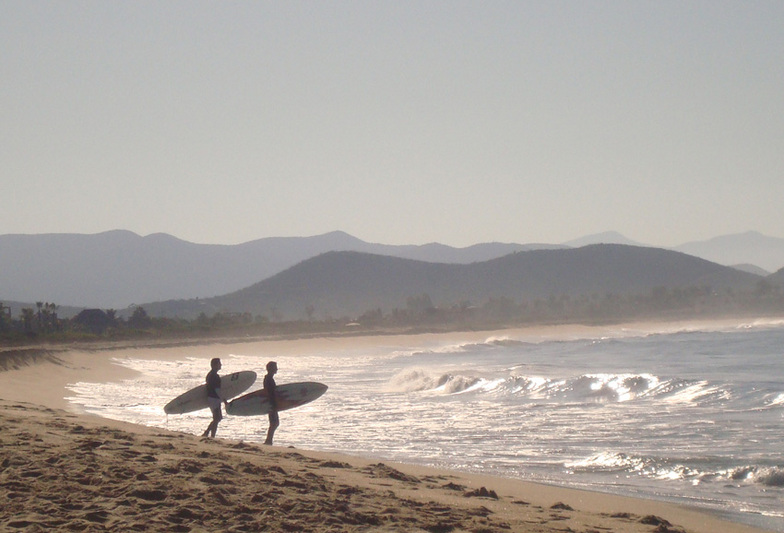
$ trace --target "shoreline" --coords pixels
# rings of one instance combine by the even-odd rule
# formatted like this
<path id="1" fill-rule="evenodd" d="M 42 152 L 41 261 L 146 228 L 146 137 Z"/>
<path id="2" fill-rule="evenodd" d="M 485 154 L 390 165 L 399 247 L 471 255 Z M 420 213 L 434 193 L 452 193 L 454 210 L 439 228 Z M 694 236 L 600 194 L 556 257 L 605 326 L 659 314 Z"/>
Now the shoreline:
<path id="1" fill-rule="evenodd" d="M 293 356 L 321 351 L 324 346 L 353 348 L 372 347 L 382 342 L 389 343 L 399 339 L 421 339 L 425 342 L 434 342 L 438 340 L 481 343 L 489 339 L 510 337 L 533 343 L 557 340 L 567 341 L 588 338 L 635 336 L 696 330 L 722 330 L 761 325 L 784 324 L 784 317 L 770 317 L 754 318 L 745 316 L 736 318 L 677 321 L 647 321 L 600 325 L 571 324 L 527 326 L 494 330 L 421 333 L 386 332 L 382 334 L 360 335 L 270 337 L 254 338 L 179 339 L 175 341 L 130 342 L 126 341 L 69 345 L 41 345 L 25 347 L 0 347 L 0 381 L 6 398 L 24 400 L 31 391 L 35 391 L 41 405 L 66 410 L 73 407 L 65 398 L 68 394 L 67 384 L 79 381 L 111 382 L 132 378 L 136 372 L 117 363 L 116 359 L 130 358 L 174 360 L 190 357 L 194 347 L 216 347 L 216 357 L 252 343 L 262 345 L 271 353 Z M 5 374 L 22 370 L 17 379 L 7 380 Z"/>
<path id="2" fill-rule="evenodd" d="M 44 531 L 52 528 L 97 531 L 199 531 L 474 532 L 490 533 L 517 532 L 610 531 L 632 533 L 754 533 L 762 530 L 721 520 L 715 516 L 676 505 L 510 480 L 328 453 L 247 444 L 239 441 L 201 439 L 195 436 L 74 414 L 0 399 L 0 418 L 6 430 L 0 437 L 5 452 L 0 477 L 1 526 L 20 531 Z"/>
<path id="3" fill-rule="evenodd" d="M 727 521 L 717 514 L 676 504 L 502 478 L 393 463 L 380 466 L 374 460 L 331 453 L 263 447 L 230 440 L 203 441 L 194 436 L 76 413 L 66 399 L 68 384 L 78 381 L 116 381 L 132 377 L 135 372 L 115 362 L 124 357 L 171 360 L 189 357 L 191 344 L 158 348 L 122 346 L 97 350 L 74 349 L 43 351 L 27 360 L 16 358 L 14 367 L 0 372 L 0 390 L 5 391 L 0 406 L 0 418 L 5 427 L 17 428 L 16 434 L 35 434 L 45 442 L 59 436 L 50 446 L 76 446 L 89 433 L 98 450 L 112 448 L 156 458 L 158 454 L 174 457 L 178 464 L 200 457 L 227 456 L 228 467 L 209 476 L 218 487 L 228 484 L 247 460 L 274 477 L 271 467 L 282 461 L 291 461 L 275 489 L 283 493 L 276 495 L 304 508 L 310 499 L 300 492 L 317 476 L 320 485 L 333 487 L 326 492 L 341 503 L 336 508 L 353 510 L 366 517 L 353 524 L 347 513 L 332 518 L 329 531 L 510 531 L 500 524 L 511 525 L 511 531 L 564 531 L 567 526 L 576 531 L 667 531 L 748 533 L 766 530 Z M 403 335 L 409 340 L 417 336 L 432 343 L 442 338 L 449 341 L 480 342 L 512 335 L 533 341 L 600 337 L 608 335 L 640 335 L 698 327 L 724 328 L 741 327 L 753 320 L 736 320 L 622 324 L 601 326 L 545 326 L 494 331 L 438 333 Z M 393 340 L 395 335 L 260 340 L 270 353 L 302 354 L 323 349 L 325 345 L 359 348 Z M 189 513 L 181 510 L 174 530 L 201 531 L 198 520 L 188 518 Z M 167 476 L 162 473 L 168 467 L 138 472 L 143 464 L 131 470 L 165 486 Z M 402 518 L 386 511 L 401 507 L 403 501 L 426 502 L 406 509 L 412 512 L 404 528 Z M 215 345 L 220 354 L 248 342 L 234 339 L 227 342 L 205 342 L 198 345 Z M 222 498 L 234 506 L 247 505 L 257 495 L 246 493 L 235 501 L 229 491 Z M 321 530 L 301 515 L 293 523 L 303 530 Z M 4 450 L 10 445 L 24 452 L 37 441 L 22 442 L 3 442 Z M 183 494 L 191 481 L 199 486 L 207 482 L 190 479 L 178 467 L 175 476 L 182 474 Z M 174 504 L 166 499 L 138 504 L 171 509 Z M 115 510 L 104 510 L 104 527 L 113 522 Z M 5 510 L 0 515 L 0 526 L 13 519 Z M 482 487 L 499 495 L 498 500 L 481 493 Z M 648 516 L 659 517 L 657 524 L 640 522 Z M 0 471 L 1 482 L 7 481 L 8 467 Z M 79 457 L 69 457 L 73 467 L 78 469 Z M 196 505 L 187 497 L 184 510 Z M 134 445 L 119 445 L 115 441 L 138 443 Z M 489 511 L 471 515 L 480 507 Z M 118 502 L 109 500 L 105 505 L 110 508 Z M 5 508 L 20 501 L 3 502 Z M 291 482 L 291 471 L 299 472 Z"/>

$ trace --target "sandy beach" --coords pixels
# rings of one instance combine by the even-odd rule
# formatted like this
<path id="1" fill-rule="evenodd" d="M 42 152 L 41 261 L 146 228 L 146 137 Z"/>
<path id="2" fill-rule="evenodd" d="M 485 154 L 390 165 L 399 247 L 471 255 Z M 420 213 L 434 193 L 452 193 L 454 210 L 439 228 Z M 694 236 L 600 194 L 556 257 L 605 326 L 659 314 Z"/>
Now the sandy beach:
<path id="1" fill-rule="evenodd" d="M 187 356 L 188 347 L 175 346 L 163 348 L 75 349 L 19 349 L 0 352 L 0 447 L 0 531 L 240 531 L 561 532 L 644 532 L 737 533 L 763 530 L 724 521 L 713 515 L 682 506 L 523 482 L 284 447 L 268 447 L 225 439 L 210 440 L 186 434 L 124 423 L 75 412 L 66 400 L 69 382 L 123 380 L 134 372 L 113 362 L 124 357 L 176 360 Z M 270 353 L 309 353 L 328 343 L 354 348 L 379 342 L 375 337 L 330 338 L 268 341 Z M 562 338 L 589 333 L 601 335 L 601 328 L 567 326 L 526 330 L 531 339 Z M 488 337 L 489 332 L 462 333 L 466 340 Z M 645 324 L 625 325 L 630 331 L 644 331 Z M 220 344 L 219 350 L 230 353 L 232 344 Z"/>

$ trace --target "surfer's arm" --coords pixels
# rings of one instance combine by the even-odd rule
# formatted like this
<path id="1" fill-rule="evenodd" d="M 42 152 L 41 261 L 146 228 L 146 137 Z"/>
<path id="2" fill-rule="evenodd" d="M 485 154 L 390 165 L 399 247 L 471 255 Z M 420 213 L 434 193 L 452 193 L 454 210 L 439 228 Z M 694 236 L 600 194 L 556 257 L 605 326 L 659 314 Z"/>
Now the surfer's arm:
<path id="1" fill-rule="evenodd" d="M 218 398 L 223 402 L 225 408 L 226 406 L 227 408 L 228 403 L 221 392 L 221 388 L 216 388 L 215 391 Z"/>

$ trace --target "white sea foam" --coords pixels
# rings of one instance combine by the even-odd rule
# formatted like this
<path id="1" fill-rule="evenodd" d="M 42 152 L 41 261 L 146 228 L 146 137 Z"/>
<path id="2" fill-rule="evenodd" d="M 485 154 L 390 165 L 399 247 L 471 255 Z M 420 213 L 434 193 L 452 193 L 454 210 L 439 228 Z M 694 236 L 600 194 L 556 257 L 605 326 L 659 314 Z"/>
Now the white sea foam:
<path id="1" fill-rule="evenodd" d="M 782 393 L 777 395 L 771 400 L 764 405 L 767 407 L 777 407 L 784 406 L 784 393 Z"/>
<path id="2" fill-rule="evenodd" d="M 784 459 L 779 438 L 784 415 L 784 363 L 779 352 L 784 344 L 784 327 L 754 328 L 711 333 L 697 332 L 521 344 L 513 339 L 489 337 L 482 343 L 445 342 L 437 346 L 401 345 L 360 352 L 331 351 L 276 358 L 279 365 L 278 383 L 318 380 L 331 387 L 322 399 L 281 415 L 279 443 L 495 474 L 583 486 L 594 489 L 661 497 L 732 513 L 745 508 L 738 518 L 773 516 L 762 526 L 784 532 L 780 506 L 784 493 Z M 117 362 L 142 373 L 123 383 L 73 383 L 73 403 L 89 413 L 198 434 L 209 424 L 209 412 L 166 417 L 161 408 L 169 399 L 204 381 L 209 359 L 195 358 L 174 362 L 127 359 Z M 227 416 L 220 425 L 219 436 L 254 442 L 264 441 L 265 418 Z M 225 372 L 247 369 L 261 370 L 270 354 L 255 351 L 250 343 L 245 354 L 222 355 Z"/>

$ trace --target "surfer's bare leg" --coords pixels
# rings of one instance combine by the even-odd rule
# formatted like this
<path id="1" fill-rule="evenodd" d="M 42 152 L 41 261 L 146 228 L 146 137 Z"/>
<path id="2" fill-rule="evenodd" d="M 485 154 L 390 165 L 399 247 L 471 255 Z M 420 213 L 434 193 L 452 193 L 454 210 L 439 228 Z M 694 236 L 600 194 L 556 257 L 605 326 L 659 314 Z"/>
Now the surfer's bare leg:
<path id="1" fill-rule="evenodd" d="M 269 414 L 269 421 L 270 423 L 265 442 L 264 445 L 272 445 L 275 431 L 279 426 L 279 417 L 277 411 L 271 411 Z"/>
<path id="2" fill-rule="evenodd" d="M 222 420 L 222 414 L 220 404 L 217 409 L 212 408 L 213 418 L 210 424 L 202 435 L 202 437 L 206 437 L 210 436 L 214 438 L 216 434 L 219 422 Z"/>

